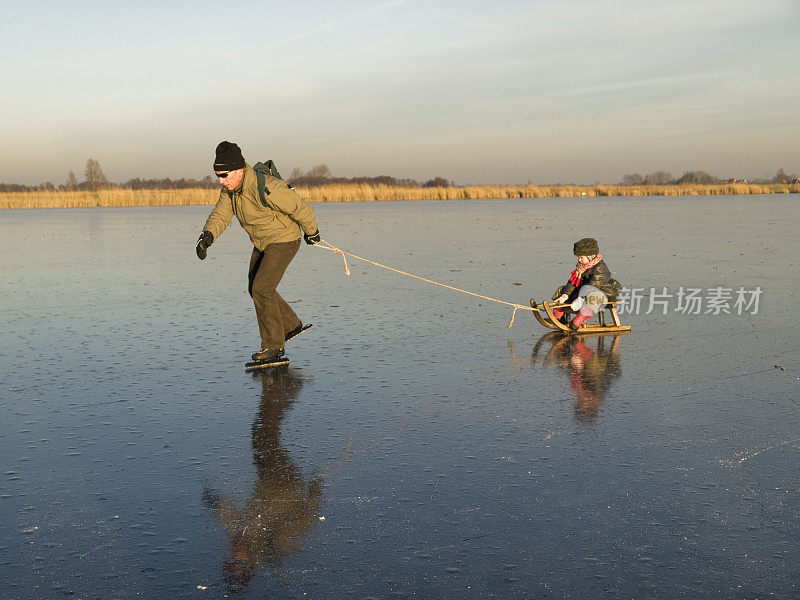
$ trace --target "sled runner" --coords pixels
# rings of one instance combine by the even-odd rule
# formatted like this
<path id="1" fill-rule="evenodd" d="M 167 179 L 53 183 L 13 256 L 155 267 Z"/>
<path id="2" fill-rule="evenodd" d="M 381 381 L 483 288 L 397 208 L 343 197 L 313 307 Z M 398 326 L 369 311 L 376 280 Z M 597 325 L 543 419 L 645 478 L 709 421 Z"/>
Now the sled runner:
<path id="1" fill-rule="evenodd" d="M 581 325 L 577 331 L 573 331 L 569 325 L 571 314 L 570 304 L 552 304 L 545 301 L 538 303 L 532 298 L 530 302 L 534 316 L 542 325 L 548 328 L 570 334 L 578 335 L 623 332 L 630 332 L 631 326 L 622 324 L 616 309 L 616 301 L 609 302 L 603 305 L 597 314 L 598 321 Z M 562 309 L 567 317 L 563 322 L 554 316 L 553 309 Z M 611 322 L 606 322 L 605 311 L 610 312 Z M 543 310 L 545 316 L 541 315 Z"/>

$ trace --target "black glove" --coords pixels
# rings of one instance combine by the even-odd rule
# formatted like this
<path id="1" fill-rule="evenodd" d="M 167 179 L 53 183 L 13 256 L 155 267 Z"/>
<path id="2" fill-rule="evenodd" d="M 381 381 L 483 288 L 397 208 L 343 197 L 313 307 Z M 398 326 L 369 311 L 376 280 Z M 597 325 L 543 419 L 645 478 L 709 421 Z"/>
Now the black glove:
<path id="1" fill-rule="evenodd" d="M 199 238 L 197 243 L 196 250 L 197 255 L 200 260 L 204 260 L 207 255 L 207 248 L 213 243 L 214 239 L 213 234 L 207 231 L 203 231 Z"/>
<path id="2" fill-rule="evenodd" d="M 310 235 L 304 233 L 304 238 L 306 243 L 310 245 L 314 245 L 320 242 L 321 237 L 318 229 L 316 232 Z"/>

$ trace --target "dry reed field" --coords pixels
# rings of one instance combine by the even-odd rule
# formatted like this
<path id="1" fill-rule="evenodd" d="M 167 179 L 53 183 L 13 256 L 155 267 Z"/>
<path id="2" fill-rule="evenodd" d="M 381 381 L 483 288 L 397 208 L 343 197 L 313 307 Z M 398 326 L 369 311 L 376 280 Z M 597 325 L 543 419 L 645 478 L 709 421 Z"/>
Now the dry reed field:
<path id="1" fill-rule="evenodd" d="M 800 184 L 734 184 L 635 186 L 609 185 L 583 186 L 489 185 L 457 187 L 402 187 L 361 184 L 341 184 L 297 189 L 298 193 L 308 202 L 344 202 L 516 198 L 643 196 L 740 195 L 755 194 L 800 193 Z M 148 190 L 110 189 L 106 190 L 74 192 L 60 191 L 49 191 L 0 194 L 0 209 L 162 206 L 209 205 L 217 202 L 219 191 L 209 189 Z"/>

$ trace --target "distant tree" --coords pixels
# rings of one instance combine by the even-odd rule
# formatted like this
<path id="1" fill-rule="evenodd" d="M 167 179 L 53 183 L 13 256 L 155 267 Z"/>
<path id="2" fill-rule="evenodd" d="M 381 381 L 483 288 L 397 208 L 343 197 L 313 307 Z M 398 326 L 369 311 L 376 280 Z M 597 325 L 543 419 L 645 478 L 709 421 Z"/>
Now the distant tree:
<path id="1" fill-rule="evenodd" d="M 206 175 L 199 183 L 200 187 L 207 188 L 214 188 L 219 187 L 218 178 L 214 177 L 210 175 Z"/>
<path id="2" fill-rule="evenodd" d="M 623 185 L 642 185 L 644 182 L 644 178 L 638 172 L 633 174 L 626 174 L 622 176 L 621 183 Z"/>
<path id="3" fill-rule="evenodd" d="M 79 184 L 77 179 L 73 171 L 69 171 L 68 177 L 65 186 L 66 190 L 76 190 Z"/>
<path id="4" fill-rule="evenodd" d="M 304 172 L 301 168 L 295 167 L 291 172 L 288 179 L 291 181 L 291 180 L 295 180 L 301 178 L 306 174 Z"/>
<path id="5" fill-rule="evenodd" d="M 145 179 L 133 178 L 120 185 L 124 188 L 133 190 L 148 189 L 146 190 L 165 189 L 198 189 L 196 188 L 210 189 L 219 188 L 218 178 L 208 175 L 199 181 L 192 178 L 184 178 L 173 180 L 169 178 L 159 179 Z"/>
<path id="6" fill-rule="evenodd" d="M 423 187 L 447 187 L 452 184 L 446 179 L 442 177 L 435 177 L 434 179 L 426 181 L 423 185 Z"/>
<path id="7" fill-rule="evenodd" d="M 795 173 L 790 175 L 786 173 L 783 168 L 779 168 L 773 180 L 776 183 L 786 184 L 793 183 L 799 178 Z"/>
<path id="8" fill-rule="evenodd" d="M 659 171 L 646 175 L 644 179 L 644 185 L 666 185 L 671 183 L 673 179 L 671 173 L 663 171 Z"/>
<path id="9" fill-rule="evenodd" d="M 312 176 L 296 168 L 288 179 L 294 186 L 301 187 L 311 187 L 331 185 L 346 185 L 350 184 L 363 185 L 384 185 L 392 187 L 411 187 L 416 188 L 420 187 L 420 183 L 412 179 L 398 179 L 394 177 L 386 175 L 372 176 L 359 176 L 350 178 L 344 177 L 326 177 Z M 304 173 L 299 177 L 295 177 L 299 173 Z"/>
<path id="10" fill-rule="evenodd" d="M 307 177 L 325 179 L 329 179 L 331 176 L 331 172 L 329 167 L 325 164 L 319 164 L 311 168 L 305 175 Z"/>
<path id="11" fill-rule="evenodd" d="M 704 171 L 686 171 L 682 177 L 678 179 L 676 183 L 681 184 L 713 184 L 719 182 L 719 178 Z"/>
<path id="12" fill-rule="evenodd" d="M 98 161 L 89 157 L 86 162 L 85 171 L 85 186 L 91 190 L 96 190 L 108 186 L 108 182 Z"/>

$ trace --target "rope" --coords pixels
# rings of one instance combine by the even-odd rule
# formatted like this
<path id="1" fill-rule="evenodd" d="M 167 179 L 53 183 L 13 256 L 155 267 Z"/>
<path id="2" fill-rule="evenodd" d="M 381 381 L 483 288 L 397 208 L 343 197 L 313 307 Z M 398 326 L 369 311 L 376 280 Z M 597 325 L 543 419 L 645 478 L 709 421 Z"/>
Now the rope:
<path id="1" fill-rule="evenodd" d="M 521 305 L 501 300 L 472 292 L 419 276 L 379 263 L 375 261 L 358 256 L 340 249 L 336 247 L 324 240 L 321 240 L 313 246 L 333 252 L 342 256 L 344 263 L 346 275 L 350 276 L 350 271 L 347 262 L 346 256 L 369 263 L 375 266 L 382 268 L 413 278 L 446 288 L 455 291 L 473 296 L 490 301 L 513 307 L 512 317 L 507 327 L 512 327 L 515 319 L 516 311 L 520 309 L 533 311 L 535 309 L 529 306 Z"/>

